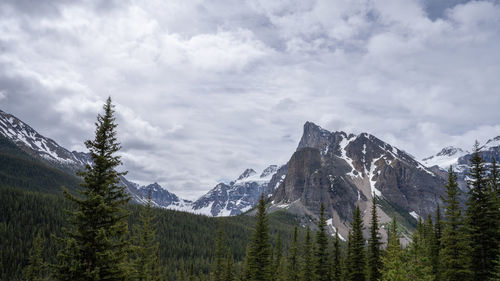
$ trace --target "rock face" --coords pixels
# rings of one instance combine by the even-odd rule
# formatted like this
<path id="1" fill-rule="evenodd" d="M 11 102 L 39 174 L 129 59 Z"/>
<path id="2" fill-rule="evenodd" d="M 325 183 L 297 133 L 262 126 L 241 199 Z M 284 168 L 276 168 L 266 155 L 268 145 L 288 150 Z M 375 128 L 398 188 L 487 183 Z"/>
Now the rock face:
<path id="1" fill-rule="evenodd" d="M 373 193 L 406 217 L 424 216 L 435 211 L 437 204 L 441 202 L 440 196 L 444 194 L 444 180 L 421 164 L 411 156 L 403 151 L 384 142 L 374 136 L 364 133 L 358 135 L 348 134 L 344 132 L 329 132 L 308 121 L 304 126 L 304 132 L 297 149 L 287 164 L 287 172 L 283 182 L 279 184 L 275 193 L 272 198 L 273 206 L 280 208 L 285 208 L 293 212 L 301 212 L 313 217 L 318 215 L 321 202 L 325 205 L 327 217 L 332 218 L 331 225 L 339 229 L 343 236 L 347 235 L 347 229 L 356 204 L 364 211 L 370 206 Z M 380 209 L 381 217 L 386 220 L 390 219 L 387 210 Z M 370 214 L 366 211 L 365 216 Z"/>
<path id="2" fill-rule="evenodd" d="M 286 168 L 280 168 L 279 170 L 277 165 L 272 165 L 264 169 L 259 175 L 254 169 L 246 169 L 236 180 L 229 183 L 230 184 L 222 183 L 218 184 L 206 194 L 201 197 L 192 204 L 192 212 L 213 216 L 231 216 L 240 214 L 246 212 L 257 204 L 259 199 L 262 194 L 267 197 L 271 195 L 275 188 L 277 179 L 284 175 Z"/>

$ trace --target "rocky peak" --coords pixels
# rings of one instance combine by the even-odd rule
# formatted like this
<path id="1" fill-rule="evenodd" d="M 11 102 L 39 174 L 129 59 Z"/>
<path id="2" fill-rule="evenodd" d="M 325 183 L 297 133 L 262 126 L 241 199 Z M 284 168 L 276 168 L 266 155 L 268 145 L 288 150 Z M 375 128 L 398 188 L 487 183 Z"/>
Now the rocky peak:
<path id="1" fill-rule="evenodd" d="M 278 166 L 276 165 L 270 165 L 270 166 L 263 170 L 263 171 L 260 176 L 260 178 L 265 178 L 273 174 L 275 174 L 278 169 Z"/>
<path id="2" fill-rule="evenodd" d="M 500 136 L 498 136 L 496 137 L 491 139 L 490 138 L 482 148 L 481 146 L 481 150 L 488 150 L 493 148 L 497 148 L 500 147 Z"/>
<path id="3" fill-rule="evenodd" d="M 252 169 L 248 168 L 250 169 L 246 169 L 237 179 L 238 180 L 242 180 L 247 178 L 257 173 L 256 172 L 256 171 Z"/>
<path id="4" fill-rule="evenodd" d="M 440 156 L 452 156 L 458 153 L 460 153 L 465 152 L 460 148 L 455 147 L 451 146 L 450 146 L 443 148 L 440 152 L 435 155 Z"/>

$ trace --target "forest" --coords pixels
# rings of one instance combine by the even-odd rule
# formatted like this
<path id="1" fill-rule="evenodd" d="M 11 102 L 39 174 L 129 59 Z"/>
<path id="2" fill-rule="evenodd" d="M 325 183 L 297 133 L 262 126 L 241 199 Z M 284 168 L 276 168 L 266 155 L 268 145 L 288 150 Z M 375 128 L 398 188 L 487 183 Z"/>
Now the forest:
<path id="1" fill-rule="evenodd" d="M 291 280 L 311 281 L 412 280 L 500 280 L 500 175 L 496 162 L 488 166 L 480 156 L 478 144 L 469 165 L 467 200 L 465 206 L 459 202 L 460 190 L 453 169 L 449 169 L 445 196 L 435 215 L 420 219 L 408 245 L 401 243 L 401 228 L 396 218 L 384 230 L 380 225 L 376 207 L 379 200 L 374 196 L 370 225 L 364 225 L 360 209 L 356 207 L 347 241 L 342 241 L 337 233 L 332 236 L 328 233 L 322 205 L 320 218 L 315 229 L 299 226 L 295 217 L 284 212 L 266 213 L 266 201 L 263 196 L 255 210 L 256 216 L 243 215 L 225 218 L 214 218 L 154 208 L 150 202 L 144 206 L 131 204 L 125 189 L 117 184 L 120 173 L 114 169 L 122 163 L 116 154 L 120 148 L 117 138 L 113 107 L 109 98 L 102 114 L 97 118 L 95 139 L 85 142 L 94 163 L 79 174 L 84 181 L 77 193 L 67 189 L 61 195 L 45 193 L 43 189 L 24 190 L 8 185 L 0 188 L 0 236 L 1 240 L 0 277 L 4 280 L 134 280 L 222 281 L 241 280 L 264 281 Z M 380 234 L 383 230 L 388 232 L 388 241 L 384 244 Z M 364 228 L 369 229 L 369 237 L 364 236 Z M 19 181 L 12 179 L 13 186 Z"/>

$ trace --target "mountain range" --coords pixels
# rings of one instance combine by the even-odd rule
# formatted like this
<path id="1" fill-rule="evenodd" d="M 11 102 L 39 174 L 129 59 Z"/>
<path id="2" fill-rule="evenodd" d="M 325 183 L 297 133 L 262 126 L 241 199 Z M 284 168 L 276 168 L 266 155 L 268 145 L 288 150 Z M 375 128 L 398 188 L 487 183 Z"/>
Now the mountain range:
<path id="1" fill-rule="evenodd" d="M 419 161 L 403 150 L 385 142 L 366 132 L 356 135 L 340 131 L 330 132 L 311 122 L 305 122 L 303 134 L 294 153 L 285 165 L 271 165 L 259 173 L 253 169 L 247 169 L 233 181 L 219 183 L 198 199 L 193 201 L 183 199 L 156 183 L 142 186 L 122 177 L 120 183 L 125 186 L 135 202 L 145 203 L 150 193 L 153 203 L 158 207 L 212 216 L 232 216 L 251 211 L 263 193 L 268 200 L 270 212 L 281 210 L 297 215 L 303 225 L 310 224 L 318 219 L 321 202 L 325 205 L 329 228 L 331 232 L 337 229 L 342 237 L 347 237 L 350 222 L 355 205 L 359 205 L 367 225 L 373 196 L 377 196 L 377 204 L 382 226 L 389 222 L 392 217 L 396 216 L 408 230 L 413 228 L 417 219 L 434 213 L 438 204 L 442 204 L 447 169 L 451 166 L 457 173 L 461 188 L 465 189 L 465 182 L 468 171 L 467 164 L 472 154 L 464 149 L 453 147 L 446 147 L 436 154 L 425 158 Z M 14 116 L 0 110 L 0 136 L 7 140 L 32 157 L 67 174 L 74 174 L 92 162 L 88 153 L 71 151 L 59 145 L 55 141 L 40 134 L 30 126 Z M 494 158 L 500 162 L 500 136 L 487 141 L 480 149 L 481 156 L 489 163 Z"/>

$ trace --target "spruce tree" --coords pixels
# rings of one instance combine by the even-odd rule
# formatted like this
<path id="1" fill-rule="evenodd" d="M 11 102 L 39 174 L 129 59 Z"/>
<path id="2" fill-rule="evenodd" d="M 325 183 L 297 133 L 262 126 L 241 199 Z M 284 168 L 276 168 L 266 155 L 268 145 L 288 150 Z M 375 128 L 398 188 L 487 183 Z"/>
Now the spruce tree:
<path id="1" fill-rule="evenodd" d="M 318 225 L 318 230 L 316 233 L 316 239 L 315 246 L 316 244 L 315 253 L 315 273 L 317 280 L 322 281 L 330 281 L 330 269 L 328 247 L 328 239 L 326 229 L 325 209 L 323 204 L 321 204 L 320 211 L 320 217 Z"/>
<path id="2" fill-rule="evenodd" d="M 233 256 L 230 250 L 228 250 L 226 257 L 226 268 L 225 268 L 223 281 L 234 281 L 235 277 L 234 276 L 234 261 Z"/>
<path id="3" fill-rule="evenodd" d="M 342 273 L 342 263 L 341 258 L 342 260 L 342 255 L 340 247 L 340 241 L 338 231 L 338 229 L 335 234 L 335 237 L 333 245 L 333 250 L 332 273 L 331 272 L 332 281 L 341 281 Z"/>
<path id="4" fill-rule="evenodd" d="M 458 188 L 457 178 L 450 165 L 448 173 L 448 182 L 446 186 L 446 198 L 443 198 L 445 211 L 444 215 L 443 230 L 441 241 L 441 249 L 439 254 L 440 266 L 440 280 L 448 281 L 461 280 L 469 280 L 471 273 L 469 269 L 468 257 L 469 253 L 467 240 L 459 202 L 459 196 L 460 192 Z"/>
<path id="5" fill-rule="evenodd" d="M 42 254 L 44 250 L 43 245 L 44 241 L 41 230 L 39 231 L 36 236 L 33 242 L 33 246 L 30 252 L 29 263 L 24 272 L 24 276 L 23 280 L 36 281 L 41 281 L 46 280 L 47 275 L 45 262 L 43 260 Z"/>
<path id="6" fill-rule="evenodd" d="M 274 271 L 273 269 L 274 276 L 274 280 L 278 280 L 277 279 L 279 272 L 283 273 L 285 269 L 281 269 L 281 271 L 279 269 L 280 265 L 282 265 L 283 249 L 282 244 L 281 231 L 278 231 L 278 234 L 276 242 L 275 252 Z"/>
<path id="7" fill-rule="evenodd" d="M 359 206 L 356 206 L 353 216 L 352 230 L 352 234 L 351 251 L 348 263 L 348 266 L 351 267 L 350 272 L 348 279 L 350 281 L 365 281 L 365 268 L 366 264 L 365 257 L 365 240 L 363 236 L 363 223 Z"/>
<path id="8" fill-rule="evenodd" d="M 408 280 L 423 281 L 430 281 L 435 280 L 432 271 L 430 252 L 430 245 L 431 237 L 433 233 L 432 228 L 433 227 L 432 222 L 426 221 L 425 225 L 419 217 L 417 229 L 413 234 L 412 241 L 408 248 L 407 255 L 405 262 L 405 269 Z"/>
<path id="9" fill-rule="evenodd" d="M 84 171 L 78 174 L 83 178 L 82 189 L 79 196 L 74 196 L 65 190 L 64 194 L 76 207 L 76 211 L 72 212 L 69 221 L 72 227 L 66 230 L 66 237 L 62 240 L 64 248 L 58 254 L 59 263 L 56 267 L 55 276 L 57 280 L 85 281 L 102 280 L 126 280 L 130 270 L 127 261 L 130 250 L 130 243 L 127 237 L 128 231 L 127 219 L 128 215 L 124 208 L 130 199 L 124 187 L 118 185 L 119 177 L 126 174 L 115 170 L 121 163 L 120 157 L 116 155 L 120 147 L 116 137 L 116 127 L 113 106 L 109 97 L 103 108 L 105 113 L 97 116 L 95 139 L 86 141 L 86 146 L 89 151 L 92 161 L 92 165 L 87 164 Z"/>
<path id="10" fill-rule="evenodd" d="M 316 280 L 315 278 L 314 261 L 314 254 L 311 236 L 309 227 L 307 227 L 306 232 L 306 236 L 304 244 L 303 255 L 303 262 L 300 275 L 300 280 L 303 281 L 311 281 Z"/>
<path id="11" fill-rule="evenodd" d="M 287 268 L 288 280 L 298 280 L 299 278 L 299 267 L 298 246 L 298 228 L 299 227 L 295 226 L 292 240 L 292 244 L 290 250 L 289 249 Z"/>
<path id="12" fill-rule="evenodd" d="M 382 257 L 383 268 L 381 272 L 381 280 L 386 281 L 407 281 L 407 273 L 405 269 L 403 255 L 403 251 L 401 247 L 397 230 L 397 223 L 395 218 L 393 218 L 388 234 L 388 241 L 387 248 L 385 253 Z"/>
<path id="13" fill-rule="evenodd" d="M 213 277 L 214 275 L 213 281 L 222 281 L 224 277 L 225 268 L 224 259 L 225 252 L 224 241 L 224 236 L 221 225 L 219 224 L 217 231 L 216 237 L 215 248 L 215 259 L 213 267 Z"/>
<path id="14" fill-rule="evenodd" d="M 441 271 L 440 266 L 440 260 L 439 260 L 441 248 L 441 241 L 443 225 L 441 213 L 439 204 L 438 203 L 436 212 L 434 230 L 434 234 L 432 238 L 431 253 L 431 260 L 433 275 L 435 276 L 435 280 L 441 280 L 440 275 Z"/>
<path id="15" fill-rule="evenodd" d="M 272 280 L 272 262 L 271 258 L 272 252 L 272 248 L 269 239 L 269 230 L 264 197 L 262 194 L 257 209 L 257 220 L 253 234 L 251 238 L 248 259 L 248 269 L 251 281 L 267 281 Z"/>
<path id="16" fill-rule="evenodd" d="M 498 238 L 498 223 L 499 217 L 497 216 L 498 210 L 496 205 L 491 196 L 491 186 L 486 174 L 487 172 L 484 161 L 479 153 L 480 148 L 478 143 L 476 142 L 473 155 L 470 161 L 470 168 L 469 179 L 467 182 L 469 189 L 468 193 L 469 197 L 467 203 L 468 207 L 466 211 L 466 220 L 469 239 L 471 247 L 471 268 L 474 280 L 488 280 L 492 275 L 493 263 L 497 256 L 499 243 Z"/>
<path id="17" fill-rule="evenodd" d="M 149 191 L 147 203 L 145 207 L 139 215 L 140 222 L 136 229 L 135 241 L 134 258 L 133 264 L 135 271 L 134 280 L 141 281 L 156 281 L 160 280 L 160 267 L 158 254 L 159 248 L 159 244 L 156 239 L 156 234 L 153 214 L 152 209 L 151 191 Z"/>
<path id="18" fill-rule="evenodd" d="M 382 243 L 381 238 L 379 232 L 379 221 L 376 208 L 376 197 L 373 193 L 372 200 L 371 216 L 370 237 L 368 242 L 367 265 L 367 279 L 370 281 L 375 281 L 380 279 L 381 259 L 381 251 L 380 247 Z"/>

